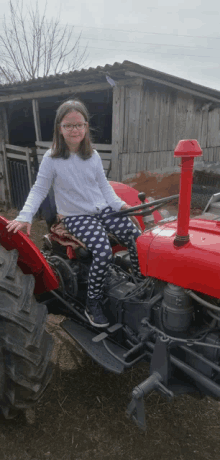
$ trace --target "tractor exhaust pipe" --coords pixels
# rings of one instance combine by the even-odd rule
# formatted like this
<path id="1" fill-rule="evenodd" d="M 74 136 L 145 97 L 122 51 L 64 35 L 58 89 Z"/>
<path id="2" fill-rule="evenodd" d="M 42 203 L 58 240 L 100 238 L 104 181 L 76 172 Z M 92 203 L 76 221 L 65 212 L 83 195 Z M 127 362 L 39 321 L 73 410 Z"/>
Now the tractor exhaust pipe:
<path id="1" fill-rule="evenodd" d="M 202 156 L 202 151 L 200 146 L 197 140 L 180 140 L 174 152 L 174 157 L 179 158 L 177 157 L 182 157 L 181 167 L 180 188 L 179 203 L 178 212 L 177 233 L 174 240 L 174 244 L 177 246 L 181 246 L 185 244 L 189 241 L 189 232 L 188 234 L 189 226 L 192 186 L 193 174 L 194 157 Z"/>

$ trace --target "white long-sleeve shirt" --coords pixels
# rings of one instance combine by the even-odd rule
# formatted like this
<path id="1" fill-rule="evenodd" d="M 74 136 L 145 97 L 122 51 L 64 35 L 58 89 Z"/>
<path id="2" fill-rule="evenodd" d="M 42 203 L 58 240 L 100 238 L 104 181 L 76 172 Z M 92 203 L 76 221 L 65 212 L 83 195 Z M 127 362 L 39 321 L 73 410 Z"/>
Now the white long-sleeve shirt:
<path id="1" fill-rule="evenodd" d="M 125 202 L 118 197 L 109 183 L 106 178 L 101 159 L 97 151 L 94 150 L 92 157 L 86 160 L 82 160 L 77 154 L 71 153 L 69 159 L 57 158 L 52 158 L 50 155 L 52 150 L 48 150 L 43 157 L 35 183 L 31 189 L 23 208 L 15 220 L 32 223 L 33 216 L 34 216 L 48 193 L 51 186 L 53 186 L 57 213 L 63 216 L 70 216 L 94 214 L 99 212 L 109 205 L 117 212 Z"/>

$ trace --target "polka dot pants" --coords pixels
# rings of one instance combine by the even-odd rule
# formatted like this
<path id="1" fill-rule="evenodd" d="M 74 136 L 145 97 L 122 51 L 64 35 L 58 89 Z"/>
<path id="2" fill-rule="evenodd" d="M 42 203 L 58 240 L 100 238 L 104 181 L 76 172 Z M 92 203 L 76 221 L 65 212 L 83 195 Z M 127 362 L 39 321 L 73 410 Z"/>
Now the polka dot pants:
<path id="1" fill-rule="evenodd" d="M 98 214 L 94 215 L 69 216 L 62 219 L 66 229 L 73 234 L 84 243 L 85 243 L 88 249 L 92 252 L 93 258 L 89 273 L 88 286 L 88 294 L 90 298 L 101 298 L 103 287 L 109 266 L 111 264 L 113 255 L 110 243 L 108 237 L 108 233 L 114 234 L 122 244 L 128 248 L 135 275 L 139 274 L 139 267 L 137 253 L 132 240 L 131 235 L 136 239 L 142 233 L 127 216 L 121 217 L 112 217 L 108 215 L 115 211 L 111 207 L 107 207 Z"/>

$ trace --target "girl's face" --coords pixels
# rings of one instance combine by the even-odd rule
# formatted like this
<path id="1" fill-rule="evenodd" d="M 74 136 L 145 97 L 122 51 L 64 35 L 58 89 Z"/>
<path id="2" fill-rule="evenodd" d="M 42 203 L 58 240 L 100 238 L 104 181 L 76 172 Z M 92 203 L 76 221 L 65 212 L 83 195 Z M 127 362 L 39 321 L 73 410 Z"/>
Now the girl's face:
<path id="1" fill-rule="evenodd" d="M 76 152 L 78 149 L 82 140 L 84 139 L 86 132 L 88 128 L 88 124 L 85 120 L 83 116 L 80 112 L 79 112 L 74 111 L 70 112 L 63 118 L 59 127 L 60 131 L 62 134 L 66 143 L 70 150 Z"/>

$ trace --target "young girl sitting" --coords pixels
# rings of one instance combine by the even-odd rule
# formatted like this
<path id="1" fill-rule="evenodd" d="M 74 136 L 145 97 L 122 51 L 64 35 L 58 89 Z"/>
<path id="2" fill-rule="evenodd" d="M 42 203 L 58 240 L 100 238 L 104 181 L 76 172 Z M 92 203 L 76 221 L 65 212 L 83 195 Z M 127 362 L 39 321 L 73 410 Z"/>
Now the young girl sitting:
<path id="1" fill-rule="evenodd" d="M 122 244 L 128 247 L 135 274 L 139 275 L 139 267 L 137 255 L 130 236 L 130 229 L 135 240 L 142 233 L 129 217 L 111 217 L 112 212 L 130 207 L 117 196 L 105 176 L 100 156 L 92 147 L 89 129 L 89 114 L 84 104 L 76 99 L 65 102 L 58 108 L 55 120 L 53 141 L 52 148 L 45 153 L 40 166 L 36 181 L 29 194 L 23 208 L 15 220 L 9 222 L 6 228 L 15 233 L 23 227 L 27 227 L 27 232 L 29 236 L 33 217 L 39 209 L 40 205 L 47 195 L 51 185 L 53 186 L 57 210 L 67 230 L 83 242 L 92 253 L 93 258 L 89 273 L 87 299 L 85 314 L 91 324 L 97 327 L 108 327 L 108 322 L 102 311 L 102 295 L 104 283 L 109 266 L 112 260 L 112 251 L 108 237 L 108 233 L 114 234 Z"/>

